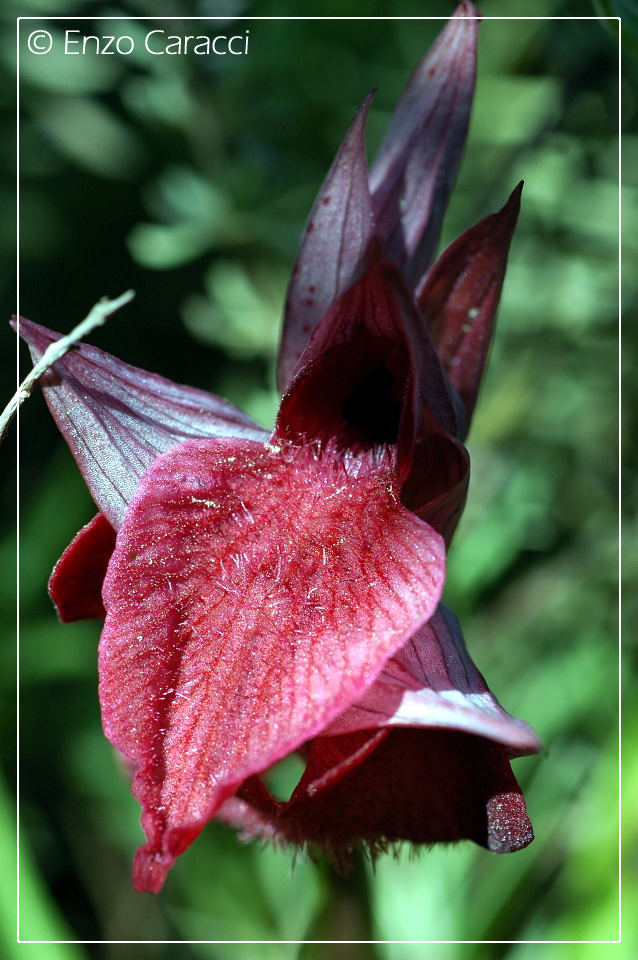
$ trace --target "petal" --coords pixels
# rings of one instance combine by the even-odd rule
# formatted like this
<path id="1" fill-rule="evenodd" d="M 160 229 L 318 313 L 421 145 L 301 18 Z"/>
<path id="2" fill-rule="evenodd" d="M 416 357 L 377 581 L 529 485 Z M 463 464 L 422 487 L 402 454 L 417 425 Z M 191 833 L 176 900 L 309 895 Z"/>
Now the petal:
<path id="1" fill-rule="evenodd" d="M 467 410 L 468 421 L 474 408 L 492 335 L 494 320 L 500 297 L 511 240 L 520 209 L 521 181 L 501 211 L 486 218 L 468 230 L 443 252 L 425 278 L 417 294 L 419 304 L 432 333 L 441 358 L 451 382 L 457 390 Z"/>
<path id="2" fill-rule="evenodd" d="M 106 616 L 102 600 L 102 585 L 109 561 L 115 547 L 116 532 L 104 515 L 99 513 L 77 533 L 56 564 L 49 580 L 48 589 L 61 621 L 70 622 L 80 619 Z"/>
<path id="3" fill-rule="evenodd" d="M 479 16 L 470 2 L 463 2 L 428 53 L 419 64 L 400 100 L 370 175 L 373 209 L 384 248 L 402 270 L 410 286 L 413 290 L 431 260 L 436 246 L 449 196 L 456 177 L 467 132 L 475 81 L 478 20 L 457 18 Z"/>
<path id="4" fill-rule="evenodd" d="M 405 840 L 418 844 L 469 839 L 497 853 L 511 852 L 526 846 L 533 840 L 533 834 L 522 793 L 509 764 L 507 751 L 488 740 L 457 731 L 441 730 L 394 729 L 361 764 L 323 790 L 309 791 L 302 781 L 288 804 L 277 810 L 276 827 L 291 841 L 298 844 L 317 843 L 337 854 L 344 854 L 360 841 L 364 841 L 374 854 L 394 841 Z M 314 744 L 307 763 L 314 784 L 325 767 L 326 745 L 320 737 Z M 349 739 L 361 737 L 355 733 L 339 737 L 329 748 L 331 756 L 336 750 L 346 757 L 352 750 Z"/>
<path id="5" fill-rule="evenodd" d="M 364 138 L 365 123 L 373 95 L 365 101 L 347 133 L 311 211 L 301 243 L 288 292 L 278 367 L 278 381 L 281 392 L 285 391 L 299 359 L 313 330 L 333 301 L 352 284 L 372 236 L 372 216 Z"/>
<path id="6" fill-rule="evenodd" d="M 465 505 L 469 481 L 470 461 L 468 452 L 462 443 L 441 428 L 428 411 L 424 408 L 414 448 L 410 471 L 401 489 L 401 502 L 411 511 L 434 527 L 444 538 L 448 547 Z"/>
<path id="7" fill-rule="evenodd" d="M 507 713 L 488 689 L 484 679 L 469 656 L 458 621 L 452 612 L 441 604 L 433 617 L 388 661 L 375 682 L 359 701 L 338 717 L 324 732 L 326 737 L 385 727 L 440 727 L 479 735 L 507 747 L 510 756 L 519 756 L 538 752 L 541 748 L 540 741 L 529 725 Z"/>
<path id="8" fill-rule="evenodd" d="M 268 766 L 316 734 L 366 691 L 386 661 L 434 611 L 444 579 L 444 551 L 440 536 L 397 503 L 388 467 L 369 457 L 343 459 L 330 450 L 224 439 L 185 442 L 156 461 L 143 479 L 123 523 L 104 586 L 107 617 L 100 647 L 100 689 L 105 733 L 139 769 L 133 787 L 144 808 L 143 823 L 149 841 L 137 854 L 134 878 L 139 889 L 159 890 L 171 864 L 244 779 Z"/>
<path id="9" fill-rule="evenodd" d="M 88 344 L 77 344 L 50 368 L 40 379 L 48 406 L 75 459 L 97 505 L 114 527 L 118 529 L 127 505 L 142 475 L 158 455 L 188 437 L 238 436 L 261 439 L 267 434 L 233 405 L 201 390 L 176 384 L 159 376 L 126 364 L 115 357 Z M 20 317 L 17 330 L 29 345 L 34 363 L 40 358 L 48 346 L 62 335 Z"/>
<path id="10" fill-rule="evenodd" d="M 371 448 L 381 443 L 398 444 L 399 472 L 403 480 L 410 468 L 422 411 L 425 407 L 444 431 L 455 430 L 455 415 L 445 375 L 430 336 L 395 267 L 377 252 L 363 274 L 323 317 L 307 346 L 287 393 L 283 398 L 277 423 L 277 433 L 283 437 L 325 441 L 329 437 L 337 439 L 345 449 L 358 450 Z"/>

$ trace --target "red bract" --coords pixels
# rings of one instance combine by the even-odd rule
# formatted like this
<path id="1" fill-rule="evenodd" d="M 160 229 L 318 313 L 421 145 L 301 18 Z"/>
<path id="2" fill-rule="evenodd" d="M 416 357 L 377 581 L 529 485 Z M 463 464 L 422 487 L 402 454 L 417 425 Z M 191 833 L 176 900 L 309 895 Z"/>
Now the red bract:
<path id="1" fill-rule="evenodd" d="M 129 761 L 147 840 L 135 857 L 134 882 L 139 890 L 159 891 L 174 860 L 216 814 L 248 832 L 303 845 L 318 843 L 343 860 L 360 840 L 376 851 L 401 838 L 418 843 L 469 838 L 497 852 L 519 849 L 533 836 L 509 759 L 539 749 L 534 732 L 501 709 L 468 656 L 457 621 L 440 603 L 446 550 L 464 505 L 470 464 L 463 442 L 476 399 L 519 205 L 520 187 L 501 210 L 469 230 L 428 269 L 467 130 L 475 73 L 476 19 L 452 19 L 410 80 L 369 177 L 365 158 L 364 129 L 370 98 L 357 116 L 318 195 L 304 234 L 287 301 L 279 368 L 283 397 L 273 434 L 265 432 L 229 403 L 135 368 L 83 343 L 57 361 L 41 380 L 47 401 L 101 512 L 73 540 L 54 569 L 49 589 L 62 620 L 106 615 L 99 653 L 101 707 L 105 733 Z M 307 769 L 287 802 L 272 798 L 260 775 L 292 750 L 304 755 Z M 59 335 L 23 319 L 19 327 L 36 360 Z M 474 7 L 463 2 L 458 16 L 475 17 Z"/>

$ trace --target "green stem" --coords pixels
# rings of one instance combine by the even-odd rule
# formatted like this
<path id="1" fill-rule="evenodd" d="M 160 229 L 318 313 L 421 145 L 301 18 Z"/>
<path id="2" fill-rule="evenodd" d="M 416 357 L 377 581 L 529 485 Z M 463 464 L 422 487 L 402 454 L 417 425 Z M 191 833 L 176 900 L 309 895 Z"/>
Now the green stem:
<path id="1" fill-rule="evenodd" d="M 379 955 L 375 944 L 370 942 L 373 936 L 373 918 L 369 895 L 369 882 L 364 853 L 356 852 L 353 856 L 351 871 L 346 875 L 337 874 L 330 865 L 326 864 L 323 870 L 323 881 L 328 890 L 327 900 L 314 925 L 307 935 L 307 940 L 320 941 L 306 944 L 300 954 L 300 960 L 330 960 L 334 955 L 334 948 L 331 942 L 352 941 L 339 948 L 339 957 L 343 960 L 378 960 Z"/>

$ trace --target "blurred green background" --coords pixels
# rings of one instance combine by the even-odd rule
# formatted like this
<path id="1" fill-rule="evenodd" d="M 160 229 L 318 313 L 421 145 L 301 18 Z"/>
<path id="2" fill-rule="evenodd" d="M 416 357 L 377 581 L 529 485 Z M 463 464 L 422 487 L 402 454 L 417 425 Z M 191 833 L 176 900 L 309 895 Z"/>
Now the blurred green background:
<path id="1" fill-rule="evenodd" d="M 501 204 L 521 177 L 526 183 L 489 370 L 469 441 L 473 470 L 469 504 L 451 554 L 446 598 L 462 620 L 471 653 L 505 707 L 535 725 L 547 746 L 543 756 L 515 761 L 537 835 L 529 849 L 500 858 L 467 844 L 360 865 L 351 878 L 336 878 L 327 866 L 238 841 L 230 831 L 213 823 L 180 860 L 159 897 L 135 894 L 129 882 L 130 857 L 141 839 L 136 802 L 101 730 L 96 693 L 97 622 L 58 625 L 46 593 L 47 576 L 63 548 L 95 508 L 38 395 L 24 406 L 21 419 L 21 936 L 25 939 L 140 940 L 605 940 L 617 937 L 617 266 L 617 41 L 613 26 L 593 21 L 486 21 L 481 28 L 479 78 L 468 146 L 445 226 L 443 243 Z M 380 88 L 368 124 L 371 157 L 403 84 L 441 25 L 441 21 L 252 22 L 248 57 L 149 56 L 141 47 L 132 56 L 32 56 L 21 44 L 21 311 L 31 319 L 66 332 L 100 296 L 135 287 L 137 299 L 93 336 L 93 342 L 130 362 L 229 397 L 267 426 L 276 408 L 273 368 L 286 283 L 307 211 L 354 111 L 372 87 Z M 0 850 L 5 863 L 13 863 L 14 708 L 13 433 L 3 448 L 1 602 L 7 640 L 2 649 L 3 793 L 0 811 Z M 47 945 L 46 958 L 153 956 L 189 958 L 329 957 L 336 948 L 322 945 L 144 945 Z M 105 4 L 65 2 L 64 15 L 280 15 L 301 12 L 275 2 L 135 0 Z M 478 956 L 524 960 L 538 947 L 514 943 L 423 946 L 379 943 L 340 947 L 340 956 L 382 959 Z M 0 241 L 8 268 L 0 280 L 6 317 L 15 308 L 11 261 L 14 219 L 13 154 L 1 152 Z M 591 16 L 594 7 L 576 0 L 484 0 L 484 15 Z M 627 82 L 624 137 L 625 201 L 633 209 L 638 195 L 635 87 Z M 453 4 L 351 0 L 348 16 L 450 15 Z M 150 23 L 23 23 L 22 38 L 35 26 L 143 36 Z M 0 95 L 11 108 L 16 54 L 7 2 Z M 8 327 L 0 335 L 5 394 L 14 390 L 14 339 Z M 9 883 L 0 911 L 5 957 L 16 951 Z M 634 3 L 609 1 L 604 12 L 627 14 L 627 71 L 632 73 Z M 559 945 L 543 950 L 547 957 L 598 957 L 602 948 Z M 19 3 L 19 15 L 61 15 L 53 0 Z M 157 23 L 176 35 L 214 30 L 213 24 Z M 626 756 L 625 786 L 638 793 L 636 755 Z M 315 0 L 302 13 L 325 17 L 344 11 Z M 627 257 L 635 256 L 635 232 L 624 241 Z M 631 703 L 625 728 L 638 728 Z M 12 143 L 11 116 L 5 122 L 5 143 Z M 629 911 L 627 938 L 636 922 Z"/>

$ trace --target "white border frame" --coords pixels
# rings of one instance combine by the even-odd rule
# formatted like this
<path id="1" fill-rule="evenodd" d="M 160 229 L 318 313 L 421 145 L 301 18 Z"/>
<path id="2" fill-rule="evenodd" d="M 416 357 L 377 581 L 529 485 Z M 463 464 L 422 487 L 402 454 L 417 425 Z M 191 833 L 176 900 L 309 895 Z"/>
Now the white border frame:
<path id="1" fill-rule="evenodd" d="M 137 943 L 198 944 L 349 944 L 379 943 L 398 944 L 494 944 L 622 944 L 622 666 L 621 621 L 622 528 L 620 510 L 622 491 L 621 467 L 622 463 L 621 415 L 622 411 L 621 375 L 622 371 L 622 68 L 622 18 L 602 16 L 475 16 L 456 18 L 486 21 L 536 21 L 540 20 L 563 21 L 615 21 L 618 25 L 618 326 L 619 332 L 618 355 L 618 410 L 619 414 L 618 459 L 619 516 L 618 521 L 619 564 L 618 711 L 618 753 L 619 757 L 618 798 L 619 829 L 618 834 L 618 938 L 614 940 L 309 940 L 36 940 L 20 939 L 20 835 L 19 812 L 20 807 L 19 698 L 20 681 L 19 642 L 20 505 L 19 499 L 20 407 L 16 411 L 16 456 L 17 464 L 16 514 L 16 825 L 16 944 L 54 944 L 133 944 Z M 16 18 L 16 312 L 20 317 L 20 27 L 22 22 L 71 21 L 201 21 L 216 23 L 242 21 L 358 21 L 379 20 L 448 21 L 451 17 L 437 16 L 382 16 L 378 17 L 344 16 L 325 17 L 309 16 L 237 16 L 223 17 L 169 16 L 70 16 L 25 16 Z M 19 338 L 16 338 L 16 391 L 19 387 Z"/>

